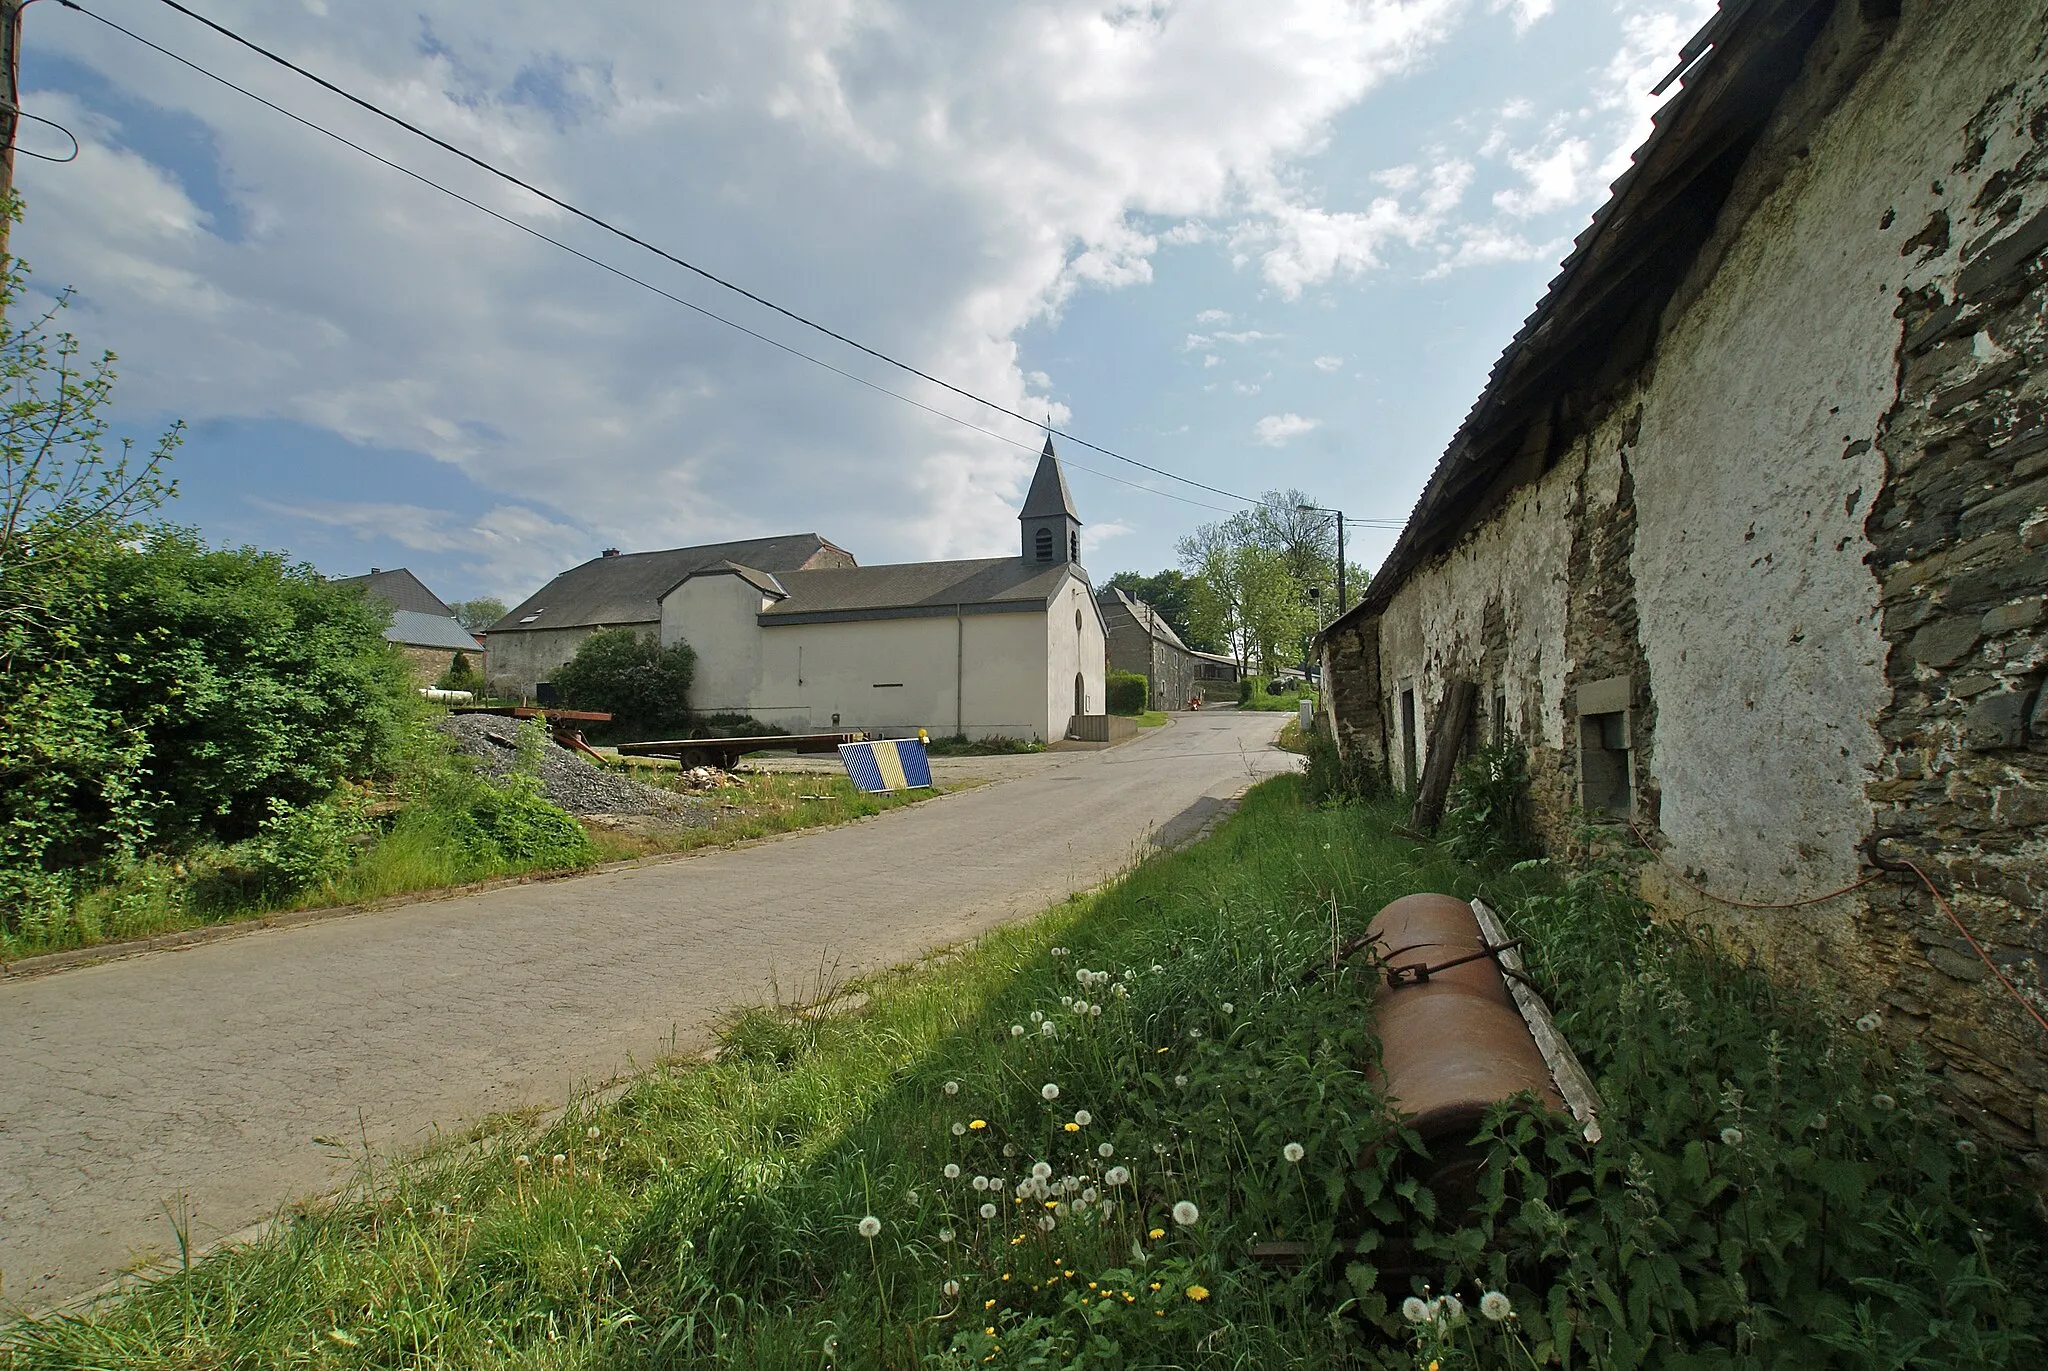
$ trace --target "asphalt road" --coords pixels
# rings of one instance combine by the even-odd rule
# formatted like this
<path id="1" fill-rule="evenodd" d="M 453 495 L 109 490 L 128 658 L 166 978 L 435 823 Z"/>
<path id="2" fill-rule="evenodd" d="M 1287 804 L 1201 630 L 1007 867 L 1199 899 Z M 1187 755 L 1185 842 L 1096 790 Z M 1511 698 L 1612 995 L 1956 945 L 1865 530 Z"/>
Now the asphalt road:
<path id="1" fill-rule="evenodd" d="M 1296 759 L 1269 747 L 1286 715 L 1190 714 L 1115 749 L 996 760 L 990 784 L 850 825 L 655 865 L 326 920 L 0 984 L 0 1306 L 43 1307 L 99 1287 L 123 1270 L 176 1252 L 171 1213 L 185 1214 L 195 1245 L 243 1229 L 297 1198 L 333 1189 L 354 1166 L 346 1152 L 321 1138 L 387 1153 L 416 1147 L 492 1112 L 561 1104 L 576 1090 L 705 1042 L 718 1012 L 778 986 L 791 999 L 819 979 L 886 967 L 1037 910 L 1110 877 L 1156 843 L 1183 839 L 1251 780 L 1293 767 Z"/>

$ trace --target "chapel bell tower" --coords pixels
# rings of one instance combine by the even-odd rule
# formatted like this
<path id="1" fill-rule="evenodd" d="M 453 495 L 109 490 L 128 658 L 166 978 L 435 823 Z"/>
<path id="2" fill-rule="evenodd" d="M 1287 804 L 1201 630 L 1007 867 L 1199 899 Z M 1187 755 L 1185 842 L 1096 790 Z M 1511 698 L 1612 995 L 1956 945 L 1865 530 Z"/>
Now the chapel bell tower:
<path id="1" fill-rule="evenodd" d="M 1040 460 L 1020 513 L 1023 559 L 1032 564 L 1080 563 L 1079 518 L 1048 432 Z"/>

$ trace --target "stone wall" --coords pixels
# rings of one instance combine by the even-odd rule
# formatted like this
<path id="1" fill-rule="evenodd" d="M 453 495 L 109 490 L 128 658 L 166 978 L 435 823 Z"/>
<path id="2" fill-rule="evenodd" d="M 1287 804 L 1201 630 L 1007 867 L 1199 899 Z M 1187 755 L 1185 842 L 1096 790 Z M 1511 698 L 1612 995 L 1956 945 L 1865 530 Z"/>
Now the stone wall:
<path id="1" fill-rule="evenodd" d="M 1648 361 L 1631 376 L 1567 382 L 1552 408 L 1557 420 L 1454 548 L 1405 576 L 1376 618 L 1339 624 L 1324 645 L 1336 731 L 1347 747 L 1402 771 L 1400 691 L 1415 690 L 1419 735 L 1450 679 L 1477 682 L 1482 711 L 1528 745 L 1538 825 L 1554 848 L 1570 844 L 1588 791 L 1588 719 L 1622 715 L 1627 807 L 1608 817 L 1618 841 L 1650 845 L 1643 890 L 1663 915 L 1707 927 L 1739 954 L 1836 1003 L 1847 1021 L 1878 1009 L 1885 1033 L 1921 1043 L 1948 1099 L 1989 1135 L 2048 1150 L 2048 1035 L 1986 967 L 1928 890 L 1889 859 L 1911 856 L 2017 989 L 2048 1011 L 2048 602 L 2048 197 L 2048 12 L 1989 0 L 1908 1 L 1887 41 L 1875 44 L 1856 0 L 1844 0 L 1736 184 L 1706 250 L 1660 322 Z M 1868 879 L 1845 895 L 1787 906 Z"/>

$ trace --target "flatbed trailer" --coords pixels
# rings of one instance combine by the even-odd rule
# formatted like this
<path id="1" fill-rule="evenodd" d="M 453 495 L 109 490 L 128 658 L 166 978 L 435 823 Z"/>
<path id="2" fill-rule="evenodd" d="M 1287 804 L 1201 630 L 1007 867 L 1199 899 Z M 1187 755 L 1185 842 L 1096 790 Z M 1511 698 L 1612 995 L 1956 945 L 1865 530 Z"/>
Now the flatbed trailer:
<path id="1" fill-rule="evenodd" d="M 673 758 L 686 766 L 710 765 L 732 770 L 745 754 L 757 751 L 791 751 L 799 753 L 835 753 L 842 744 L 867 741 L 867 735 L 857 730 L 813 734 L 664 740 L 619 744 L 615 750 L 622 756 L 651 756 Z"/>
<path id="2" fill-rule="evenodd" d="M 548 724 L 554 741 L 560 746 L 601 759 L 582 737 L 581 724 L 610 722 L 614 716 L 607 712 L 569 710 L 546 706 L 494 706 L 456 705 L 450 713 L 465 714 L 486 714 L 517 719 L 541 718 Z"/>

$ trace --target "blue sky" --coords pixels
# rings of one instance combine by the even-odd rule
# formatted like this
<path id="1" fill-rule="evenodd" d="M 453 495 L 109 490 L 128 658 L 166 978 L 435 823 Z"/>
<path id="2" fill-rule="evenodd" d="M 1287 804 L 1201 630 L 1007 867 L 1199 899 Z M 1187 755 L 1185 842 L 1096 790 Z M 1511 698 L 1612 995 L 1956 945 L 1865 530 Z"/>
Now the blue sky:
<path id="1" fill-rule="evenodd" d="M 1400 520 L 1491 366 L 1648 126 L 1650 88 L 1712 6 L 1705 0 L 1096 0 L 958 6 L 948 0 L 786 0 L 749 6 L 628 0 L 564 10 L 532 0 L 449 0 L 431 12 L 382 0 L 202 0 L 206 14 L 664 246 L 980 394 L 1140 460 L 1237 493 L 1295 486 L 1361 519 Z M 23 105 L 79 135 L 78 161 L 21 163 L 28 219 L 15 242 L 43 287 L 74 286 L 73 332 L 121 356 L 117 421 L 136 436 L 187 419 L 173 517 L 220 541 L 286 548 L 334 575 L 407 564 L 446 597 L 521 596 L 597 551 L 816 529 L 868 562 L 1008 553 L 1037 438 L 1025 426 L 851 354 L 486 178 L 147 0 L 85 0 L 95 11 L 542 232 L 846 370 L 1007 438 L 957 426 L 731 331 L 464 207 L 56 5 L 28 12 Z M 1176 538 L 1236 505 L 1066 445 L 1092 573 L 1171 566 Z M 1358 528 L 1353 558 L 1374 565 L 1394 533 Z"/>

